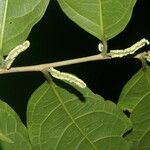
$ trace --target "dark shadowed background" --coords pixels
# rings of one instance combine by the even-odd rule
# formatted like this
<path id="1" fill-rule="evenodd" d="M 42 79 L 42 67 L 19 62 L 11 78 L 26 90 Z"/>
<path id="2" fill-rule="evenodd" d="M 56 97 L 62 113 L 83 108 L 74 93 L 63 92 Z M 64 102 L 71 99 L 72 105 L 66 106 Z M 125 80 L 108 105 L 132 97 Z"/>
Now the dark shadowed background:
<path id="1" fill-rule="evenodd" d="M 15 61 L 14 66 L 20 66 L 37 64 L 57 61 L 80 57 L 86 56 L 93 55 L 98 53 L 97 47 L 99 40 L 86 32 L 79 27 L 67 18 L 61 10 L 56 0 L 52 0 L 48 8 L 46 13 L 42 19 L 32 30 L 28 38 L 31 42 L 31 46 L 29 50 L 19 56 Z M 79 64 L 67 66 L 59 68 L 60 70 L 72 73 L 78 76 L 85 81 L 90 89 L 95 93 L 99 94 L 108 100 L 108 99 L 117 102 L 118 98 L 123 87 L 128 80 L 138 71 L 141 66 L 141 64 L 138 60 L 129 58 L 124 58 L 122 59 L 116 59 L 104 61 L 98 61 Z M 18 73 L 6 75 L 0 75 L 0 99 L 6 101 L 9 105 L 15 109 L 20 116 L 25 123 L 26 108 L 28 99 L 36 88 L 41 85 L 44 81 L 43 75 L 40 73 L 36 73 Z M 120 34 L 116 37 L 108 42 L 109 49 L 125 48 L 131 45 L 137 41 L 144 37 L 149 39 L 150 35 L 150 11 L 148 6 L 149 0 L 138 0 L 134 10 L 132 18 L 126 29 Z M 145 47 L 144 49 L 146 50 L 149 47 Z"/>

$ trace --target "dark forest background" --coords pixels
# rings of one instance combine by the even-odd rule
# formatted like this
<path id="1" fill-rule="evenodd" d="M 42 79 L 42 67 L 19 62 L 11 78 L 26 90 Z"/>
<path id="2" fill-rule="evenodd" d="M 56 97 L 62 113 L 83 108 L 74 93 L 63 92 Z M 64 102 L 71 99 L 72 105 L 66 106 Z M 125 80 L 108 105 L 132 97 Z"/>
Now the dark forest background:
<path id="1" fill-rule="evenodd" d="M 29 65 L 38 64 L 57 61 L 86 56 L 93 55 L 98 53 L 97 45 L 99 44 L 99 40 L 86 32 L 79 27 L 74 23 L 66 17 L 60 8 L 56 0 L 51 0 L 51 1 L 46 13 L 42 19 L 38 24 L 34 26 L 28 38 L 31 42 L 31 46 L 29 50 L 19 56 L 15 61 L 14 66 L 22 66 Z M 121 91 L 123 87 L 126 83 L 140 68 L 141 64 L 138 60 L 130 58 L 124 58 L 122 59 L 116 59 L 104 61 L 98 61 L 79 64 L 62 67 L 59 68 L 60 70 L 72 73 L 78 76 L 86 82 L 88 86 L 94 93 L 99 94 L 108 100 L 113 100 L 111 101 L 117 102 Z M 15 109 L 20 116 L 25 123 L 25 118 L 26 112 L 27 102 L 34 90 L 43 83 L 45 79 L 41 73 L 34 73 L 18 73 L 6 75 L 0 75 L 0 99 L 6 101 L 9 105 Z M 149 39 L 150 35 L 150 19 L 149 0 L 138 0 L 134 10 L 131 20 L 124 31 L 114 38 L 108 41 L 108 45 L 109 49 L 125 48 L 128 47 L 137 41 L 144 37 Z M 141 50 L 147 50 L 148 47 L 146 47 Z"/>

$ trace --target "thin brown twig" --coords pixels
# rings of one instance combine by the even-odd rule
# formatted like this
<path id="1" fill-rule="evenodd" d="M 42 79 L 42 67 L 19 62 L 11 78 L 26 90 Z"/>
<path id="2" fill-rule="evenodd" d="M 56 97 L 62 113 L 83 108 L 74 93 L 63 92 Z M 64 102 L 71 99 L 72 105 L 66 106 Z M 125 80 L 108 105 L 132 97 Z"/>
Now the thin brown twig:
<path id="1" fill-rule="evenodd" d="M 110 56 L 104 56 L 100 54 L 96 54 L 98 55 L 95 55 L 84 57 L 73 59 L 61 61 L 55 62 L 44 64 L 37 65 L 27 66 L 17 67 L 13 67 L 9 69 L 1 68 L 0 70 L 0 74 L 7 74 L 21 72 L 43 72 L 41 71 L 46 70 L 50 67 L 57 67 L 69 65 L 81 63 L 93 61 L 103 60 L 112 59 Z M 133 57 L 140 60 L 141 60 L 142 57 L 147 55 L 149 52 L 149 51 L 147 52 L 143 52 L 138 54 Z"/>
<path id="2" fill-rule="evenodd" d="M 56 67 L 69 65 L 74 64 L 86 62 L 92 61 L 101 60 L 111 59 L 112 58 L 108 56 L 104 56 L 100 54 L 99 54 L 97 55 L 96 55 L 85 57 L 73 59 L 61 61 L 55 62 L 44 64 L 30 66 L 14 67 L 13 67 L 9 69 L 1 68 L 0 70 L 0 74 L 7 74 L 19 72 L 43 72 L 41 71 L 46 70 L 50 67 Z"/>

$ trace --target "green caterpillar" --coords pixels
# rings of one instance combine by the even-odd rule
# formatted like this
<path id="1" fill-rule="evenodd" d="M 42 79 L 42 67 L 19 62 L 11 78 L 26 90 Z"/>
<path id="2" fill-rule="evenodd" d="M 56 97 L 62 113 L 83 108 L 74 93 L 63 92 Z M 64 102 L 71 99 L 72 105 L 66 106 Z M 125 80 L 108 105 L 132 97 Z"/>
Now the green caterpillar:
<path id="1" fill-rule="evenodd" d="M 24 51 L 30 46 L 30 42 L 29 41 L 25 41 L 25 42 L 17 46 L 11 51 L 10 52 L 4 61 L 4 65 L 8 70 L 10 68 L 15 59 L 20 53 Z"/>
<path id="2" fill-rule="evenodd" d="M 113 58 L 114 58 L 121 57 L 119 58 L 126 56 L 130 54 L 134 54 L 135 52 L 141 48 L 146 45 L 149 45 L 150 43 L 147 39 L 144 38 L 142 39 L 130 47 L 123 50 L 111 50 L 110 53 L 107 54 Z"/>
<path id="3" fill-rule="evenodd" d="M 57 70 L 52 67 L 51 68 L 50 66 L 49 71 L 53 77 L 61 80 L 65 80 L 71 83 L 75 83 L 77 85 L 81 88 L 85 88 L 86 86 L 86 85 L 82 80 L 75 76 L 71 74 L 63 72 L 61 72 Z"/>

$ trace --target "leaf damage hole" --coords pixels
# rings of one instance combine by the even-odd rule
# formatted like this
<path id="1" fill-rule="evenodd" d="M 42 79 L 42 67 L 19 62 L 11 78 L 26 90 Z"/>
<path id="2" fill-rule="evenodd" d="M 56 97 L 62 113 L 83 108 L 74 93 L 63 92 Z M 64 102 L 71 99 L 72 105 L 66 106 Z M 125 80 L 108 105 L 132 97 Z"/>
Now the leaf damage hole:
<path id="1" fill-rule="evenodd" d="M 123 110 L 123 113 L 129 118 L 130 118 L 131 112 L 130 111 L 126 109 L 127 110 Z"/>
<path id="2" fill-rule="evenodd" d="M 122 137 L 124 138 L 128 136 L 133 130 L 133 128 L 130 129 L 124 133 Z"/>

